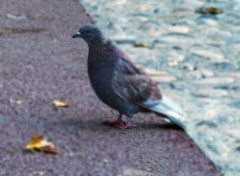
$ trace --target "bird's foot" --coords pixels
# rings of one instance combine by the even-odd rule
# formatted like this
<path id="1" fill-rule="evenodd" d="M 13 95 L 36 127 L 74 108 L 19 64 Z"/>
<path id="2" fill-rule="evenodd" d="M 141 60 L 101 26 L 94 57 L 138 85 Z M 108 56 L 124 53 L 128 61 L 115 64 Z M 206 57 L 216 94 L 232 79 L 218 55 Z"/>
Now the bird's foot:
<path id="1" fill-rule="evenodd" d="M 107 125 L 116 127 L 119 126 L 128 124 L 125 122 L 120 118 L 116 119 L 118 120 L 108 120 L 104 121 L 104 124 Z"/>
<path id="2" fill-rule="evenodd" d="M 136 125 L 134 125 L 130 122 L 125 123 L 127 122 L 124 123 L 126 124 L 123 124 L 116 126 L 115 127 L 122 130 L 128 129 L 133 127 Z"/>

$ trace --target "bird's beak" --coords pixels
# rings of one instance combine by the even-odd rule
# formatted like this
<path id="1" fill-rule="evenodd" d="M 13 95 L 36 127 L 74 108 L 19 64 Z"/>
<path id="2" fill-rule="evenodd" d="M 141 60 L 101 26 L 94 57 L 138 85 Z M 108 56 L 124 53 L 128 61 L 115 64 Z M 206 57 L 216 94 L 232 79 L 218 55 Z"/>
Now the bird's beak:
<path id="1" fill-rule="evenodd" d="M 72 37 L 73 38 L 81 38 L 81 33 L 80 32 L 76 32 Z"/>

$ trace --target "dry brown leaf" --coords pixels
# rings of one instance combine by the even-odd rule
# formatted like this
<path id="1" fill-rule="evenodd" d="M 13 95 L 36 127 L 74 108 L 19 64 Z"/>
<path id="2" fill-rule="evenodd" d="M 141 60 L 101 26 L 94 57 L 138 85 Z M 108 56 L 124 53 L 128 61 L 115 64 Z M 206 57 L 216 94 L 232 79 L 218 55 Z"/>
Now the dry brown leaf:
<path id="1" fill-rule="evenodd" d="M 70 106 L 66 103 L 58 100 L 54 100 L 53 103 L 54 106 L 57 107 L 63 108 L 67 108 Z"/>
<path id="2" fill-rule="evenodd" d="M 54 144 L 51 142 L 46 138 L 39 134 L 38 134 L 34 136 L 29 140 L 29 141 L 26 146 L 26 149 L 29 150 L 34 151 L 38 151 L 51 154 L 58 154 L 58 151 L 54 148 Z"/>
<path id="3" fill-rule="evenodd" d="M 59 152 L 54 148 L 50 146 L 47 146 L 42 149 L 41 150 L 42 152 L 55 155 L 59 154 Z"/>

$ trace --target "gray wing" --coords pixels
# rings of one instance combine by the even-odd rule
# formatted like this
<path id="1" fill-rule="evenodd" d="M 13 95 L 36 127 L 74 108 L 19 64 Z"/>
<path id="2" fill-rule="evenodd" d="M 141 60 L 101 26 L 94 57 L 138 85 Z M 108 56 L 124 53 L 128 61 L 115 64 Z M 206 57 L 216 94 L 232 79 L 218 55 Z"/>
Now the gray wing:
<path id="1" fill-rule="evenodd" d="M 158 114 L 162 115 L 167 118 L 174 123 L 184 129 L 185 129 L 186 115 L 184 111 L 176 104 L 168 98 L 166 96 L 162 96 L 159 89 L 157 85 L 151 78 L 147 76 L 141 68 L 135 65 L 131 62 L 125 58 L 121 58 L 118 62 L 115 70 L 112 82 L 112 86 L 116 94 L 121 97 L 124 101 L 135 103 L 141 106 Z"/>
<path id="2" fill-rule="evenodd" d="M 112 86 L 116 94 L 121 97 L 125 101 L 134 103 L 141 104 L 148 99 L 159 100 L 161 99 L 161 95 L 159 90 L 156 84 L 150 77 L 146 75 L 142 69 L 125 58 L 120 58 L 117 63 L 112 82 Z"/>

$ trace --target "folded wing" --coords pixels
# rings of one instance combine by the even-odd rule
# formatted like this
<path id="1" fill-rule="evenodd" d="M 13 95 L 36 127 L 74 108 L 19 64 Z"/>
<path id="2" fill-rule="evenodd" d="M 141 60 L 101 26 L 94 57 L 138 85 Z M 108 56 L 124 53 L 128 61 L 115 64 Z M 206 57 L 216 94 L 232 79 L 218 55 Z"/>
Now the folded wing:
<path id="1" fill-rule="evenodd" d="M 125 101 L 138 104 L 144 108 L 150 110 L 167 118 L 174 123 L 180 127 L 184 128 L 183 120 L 186 116 L 182 109 L 167 97 L 162 95 L 156 83 L 147 75 L 146 75 L 142 69 L 134 64 L 126 57 L 123 57 L 119 59 L 116 67 L 113 78 L 112 83 L 113 88 L 116 94 L 122 98 Z"/>

